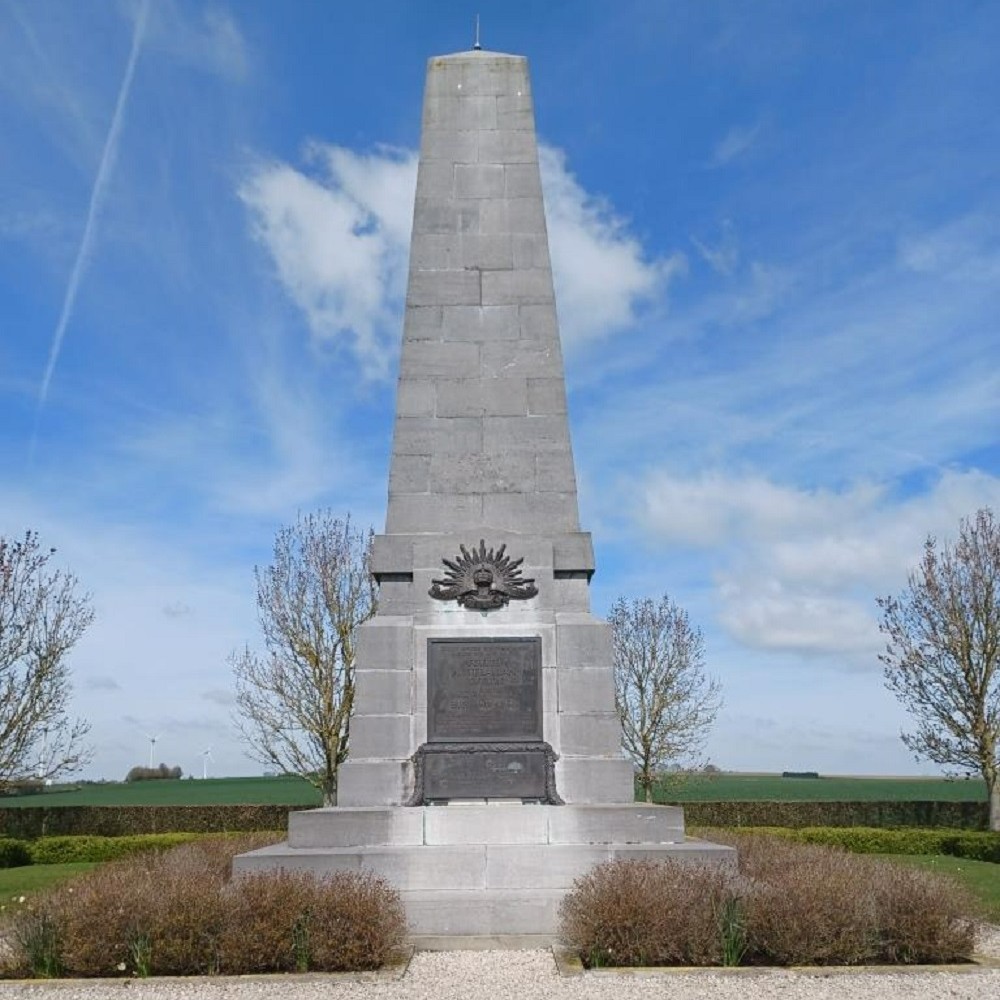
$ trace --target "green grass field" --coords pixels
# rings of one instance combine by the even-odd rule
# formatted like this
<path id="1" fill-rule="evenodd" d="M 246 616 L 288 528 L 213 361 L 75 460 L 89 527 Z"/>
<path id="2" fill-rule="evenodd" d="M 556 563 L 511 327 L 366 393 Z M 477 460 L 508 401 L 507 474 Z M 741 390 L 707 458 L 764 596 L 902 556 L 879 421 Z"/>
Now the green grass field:
<path id="1" fill-rule="evenodd" d="M 290 776 L 268 777 L 166 780 L 162 779 L 130 783 L 87 784 L 78 786 L 55 786 L 38 793 L 16 796 L 0 796 L 0 807 L 112 806 L 131 805 L 212 805 L 235 804 L 278 804 L 308 807 L 321 805 L 321 797 L 318 791 L 301 778 Z"/>
<path id="2" fill-rule="evenodd" d="M 981 779 L 849 777 L 787 778 L 772 774 L 721 773 L 716 775 L 669 776 L 656 791 L 657 802 L 734 801 L 889 801 L 915 800 L 986 801 L 985 786 Z M 321 805 L 320 794 L 302 779 L 293 776 L 164 780 L 54 787 L 32 795 L 0 796 L 0 807 L 158 805 L 273 804 L 313 807 Z"/>
<path id="3" fill-rule="evenodd" d="M 1000 922 L 1000 864 L 938 855 L 883 855 L 887 860 L 949 876 L 963 884 L 982 904 L 985 918 L 993 922 Z"/>
<path id="4" fill-rule="evenodd" d="M 657 802 L 740 801 L 986 801 L 985 783 L 981 779 L 951 779 L 931 777 L 918 778 L 822 776 L 818 778 L 786 778 L 773 774 L 720 773 L 715 775 L 668 776 L 654 794 Z"/>

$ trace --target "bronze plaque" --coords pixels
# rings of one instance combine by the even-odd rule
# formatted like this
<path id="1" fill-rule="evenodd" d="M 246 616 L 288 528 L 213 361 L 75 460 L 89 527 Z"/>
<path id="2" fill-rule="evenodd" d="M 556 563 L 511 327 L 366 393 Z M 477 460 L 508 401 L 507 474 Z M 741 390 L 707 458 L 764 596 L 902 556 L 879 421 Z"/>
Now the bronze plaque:
<path id="1" fill-rule="evenodd" d="M 518 742 L 542 740 L 542 699 L 541 642 L 540 638 L 456 639 L 428 639 L 428 741 L 433 743 L 450 742 Z"/>
<path id="2" fill-rule="evenodd" d="M 429 802 L 466 798 L 488 798 L 544 800 L 546 795 L 546 752 L 540 749 L 531 751 L 507 750 L 468 750 L 427 754 L 424 759 L 423 790 L 424 801 Z"/>

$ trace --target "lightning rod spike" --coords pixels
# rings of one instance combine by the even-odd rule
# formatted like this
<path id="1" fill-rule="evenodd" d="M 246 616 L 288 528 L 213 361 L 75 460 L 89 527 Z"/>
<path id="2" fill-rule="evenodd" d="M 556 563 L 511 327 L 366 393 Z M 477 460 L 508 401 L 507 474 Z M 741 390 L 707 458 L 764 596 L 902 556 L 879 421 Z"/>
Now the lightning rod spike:
<path id="1" fill-rule="evenodd" d="M 475 40 L 473 48 L 475 51 L 479 51 L 483 48 L 480 43 L 480 16 L 477 12 L 475 27 Z"/>

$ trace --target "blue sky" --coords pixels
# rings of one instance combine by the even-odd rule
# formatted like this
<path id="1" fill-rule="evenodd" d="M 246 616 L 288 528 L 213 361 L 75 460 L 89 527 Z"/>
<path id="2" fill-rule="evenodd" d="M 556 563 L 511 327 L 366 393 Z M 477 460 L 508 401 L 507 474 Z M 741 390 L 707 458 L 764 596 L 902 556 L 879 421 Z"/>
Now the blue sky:
<path id="1" fill-rule="evenodd" d="M 531 63 L 583 517 L 597 548 L 594 609 L 603 614 L 615 596 L 673 595 L 702 629 L 726 699 L 707 752 L 723 768 L 868 773 L 924 773 L 897 739 L 905 718 L 881 683 L 874 596 L 900 590 L 928 532 L 946 538 L 979 505 L 1000 509 L 1000 115 L 999 8 L 988 2 L 492 2 L 369 3 L 0 0 L 0 534 L 36 529 L 92 594 L 98 620 L 72 654 L 75 711 L 91 720 L 95 759 L 86 776 L 117 778 L 148 757 L 148 735 L 159 735 L 156 757 L 198 775 L 209 744 L 214 774 L 259 773 L 232 729 L 230 651 L 256 640 L 253 565 L 268 562 L 275 529 L 322 505 L 382 528 L 424 69 L 428 57 L 469 47 L 478 9 L 485 48 L 527 54 Z"/>

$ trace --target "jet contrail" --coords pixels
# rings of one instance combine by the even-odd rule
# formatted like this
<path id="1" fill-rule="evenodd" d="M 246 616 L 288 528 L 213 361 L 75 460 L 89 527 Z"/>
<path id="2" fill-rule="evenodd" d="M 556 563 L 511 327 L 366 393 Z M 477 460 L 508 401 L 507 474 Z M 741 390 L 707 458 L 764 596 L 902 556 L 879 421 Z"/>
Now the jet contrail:
<path id="1" fill-rule="evenodd" d="M 44 406 L 55 367 L 58 360 L 67 327 L 75 302 L 81 278 L 90 253 L 96 218 L 104 202 L 107 184 L 117 151 L 123 117 L 145 31 L 149 8 L 149 0 L 142 0 L 134 28 L 131 47 L 123 79 L 91 193 L 83 234 L 69 278 L 60 314 L 51 345 L 48 361 L 38 394 L 38 410 Z"/>

